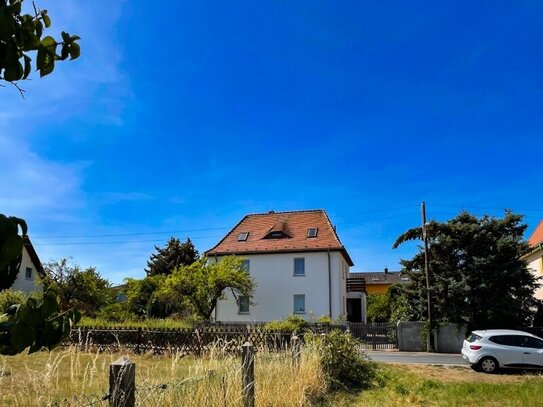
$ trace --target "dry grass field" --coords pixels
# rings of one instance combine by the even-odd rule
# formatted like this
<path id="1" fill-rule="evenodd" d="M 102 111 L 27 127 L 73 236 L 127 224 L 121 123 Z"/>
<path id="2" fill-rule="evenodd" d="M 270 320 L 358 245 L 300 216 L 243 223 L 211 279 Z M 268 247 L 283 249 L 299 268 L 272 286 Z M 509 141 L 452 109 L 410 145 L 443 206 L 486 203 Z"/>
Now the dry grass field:
<path id="1" fill-rule="evenodd" d="M 108 405 L 100 399 L 107 393 L 109 364 L 119 358 L 120 354 L 100 354 L 82 353 L 72 349 L 9 357 L 0 357 L 0 406 L 90 406 Z M 136 401 L 139 406 L 235 406 L 241 405 L 241 357 L 210 354 L 202 358 L 186 357 L 173 354 L 168 356 L 130 355 L 131 360 L 136 361 Z M 308 352 L 304 353 L 300 369 L 294 368 L 291 364 L 290 353 L 273 353 L 259 352 L 255 360 L 255 389 L 257 406 L 309 406 L 313 398 L 322 396 L 325 386 L 317 356 Z"/>

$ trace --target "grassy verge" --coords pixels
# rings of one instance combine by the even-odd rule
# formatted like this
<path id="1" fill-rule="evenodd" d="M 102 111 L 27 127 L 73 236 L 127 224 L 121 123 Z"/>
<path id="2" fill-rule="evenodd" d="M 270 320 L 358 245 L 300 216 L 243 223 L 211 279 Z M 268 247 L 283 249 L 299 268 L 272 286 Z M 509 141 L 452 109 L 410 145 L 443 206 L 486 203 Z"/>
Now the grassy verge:
<path id="1" fill-rule="evenodd" d="M 45 353 L 7 357 L 0 357 L 0 406 L 90 405 L 107 405 L 107 401 L 98 401 L 107 393 L 109 364 L 121 356 L 120 354 L 88 354 L 69 349 Z M 130 358 L 136 362 L 136 393 L 137 405 L 174 406 L 181 405 L 189 407 L 212 406 L 241 406 L 241 361 L 239 357 L 211 355 L 202 358 L 182 357 L 174 354 L 170 356 L 131 355 Z M 292 368 L 290 353 L 272 353 L 258 352 L 255 362 L 255 373 L 257 406 L 310 406 L 312 399 L 323 394 L 325 387 L 317 356 L 309 352 L 304 353 L 300 370 Z"/>
<path id="2" fill-rule="evenodd" d="M 369 390 L 358 394 L 338 393 L 329 397 L 320 405 L 325 406 L 468 406 L 533 406 L 542 405 L 543 383 L 543 376 L 536 374 L 523 374 L 518 372 L 496 375 L 488 375 L 481 373 L 477 373 L 466 367 L 427 366 L 417 365 L 382 365 L 380 367 L 380 383 Z"/>

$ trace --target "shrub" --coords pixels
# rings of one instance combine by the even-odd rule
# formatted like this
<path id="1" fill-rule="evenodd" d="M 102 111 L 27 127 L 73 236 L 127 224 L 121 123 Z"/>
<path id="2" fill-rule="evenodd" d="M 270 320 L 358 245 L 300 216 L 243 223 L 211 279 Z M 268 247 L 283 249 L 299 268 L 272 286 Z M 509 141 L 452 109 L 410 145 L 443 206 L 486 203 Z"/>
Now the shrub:
<path id="1" fill-rule="evenodd" d="M 0 291 L 0 314 L 4 314 L 10 306 L 16 304 L 20 304 L 26 302 L 27 296 L 23 291 L 8 289 L 6 290 Z"/>
<path id="2" fill-rule="evenodd" d="M 302 317 L 295 315 L 289 314 L 287 318 L 281 321 L 276 321 L 276 320 L 268 322 L 265 326 L 266 330 L 274 331 L 287 332 L 300 332 L 304 330 L 308 327 L 308 323 Z"/>
<path id="3" fill-rule="evenodd" d="M 376 377 L 376 368 L 375 364 L 362 355 L 358 348 L 358 342 L 349 333 L 345 334 L 338 330 L 334 330 L 329 333 L 311 337 L 308 342 L 316 346 L 320 356 L 320 364 L 326 380 L 329 390 L 362 389 L 369 387 Z"/>
<path id="4" fill-rule="evenodd" d="M 100 319 L 110 322 L 122 322 L 136 319 L 136 316 L 128 311 L 126 303 L 114 303 L 101 308 L 97 313 L 95 318 Z"/>

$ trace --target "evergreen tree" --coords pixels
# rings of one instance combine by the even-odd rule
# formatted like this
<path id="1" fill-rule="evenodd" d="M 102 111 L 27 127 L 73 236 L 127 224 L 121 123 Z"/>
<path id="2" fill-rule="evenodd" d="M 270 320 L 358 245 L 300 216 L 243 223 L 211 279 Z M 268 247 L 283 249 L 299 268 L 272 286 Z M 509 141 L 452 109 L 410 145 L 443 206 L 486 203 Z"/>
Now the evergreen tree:
<path id="1" fill-rule="evenodd" d="M 175 268 L 182 266 L 187 266 L 199 259 L 199 254 L 189 237 L 183 244 L 178 238 L 171 237 L 167 243 L 166 247 L 162 248 L 155 246 L 156 253 L 152 254 L 150 258 L 147 262 L 147 267 L 145 270 L 148 276 L 163 275 L 168 275 L 172 273 Z"/>
<path id="2" fill-rule="evenodd" d="M 478 218 L 466 212 L 462 212 L 454 218 L 444 223 L 432 221 L 426 226 L 429 241 L 430 291 L 434 319 L 439 322 L 453 322 L 466 324 L 471 328 L 506 328 L 521 327 L 530 324 L 539 303 L 533 296 L 539 279 L 530 272 L 522 256 L 529 252 L 529 247 L 523 236 L 527 226 L 522 223 L 522 216 L 507 211 L 502 219 L 488 216 Z M 427 314 L 426 288 L 423 250 L 420 246 L 417 253 L 411 260 L 401 260 L 403 271 L 411 279 L 405 289 L 405 294 L 419 319 L 424 319 Z M 400 236 L 394 244 L 394 248 L 407 241 L 422 239 L 422 227 L 409 230 Z"/>

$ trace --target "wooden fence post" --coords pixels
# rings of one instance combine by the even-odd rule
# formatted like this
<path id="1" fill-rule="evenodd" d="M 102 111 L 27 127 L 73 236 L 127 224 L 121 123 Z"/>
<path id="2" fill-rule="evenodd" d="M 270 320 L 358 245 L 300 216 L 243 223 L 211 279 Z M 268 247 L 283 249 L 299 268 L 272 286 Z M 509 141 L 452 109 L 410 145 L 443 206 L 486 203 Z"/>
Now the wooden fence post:
<path id="1" fill-rule="evenodd" d="M 252 344 L 247 342 L 242 345 L 242 389 L 243 407 L 255 407 L 255 398 L 254 389 L 255 385 L 254 376 L 254 348 Z"/>
<path id="2" fill-rule="evenodd" d="M 135 363 L 126 357 L 122 357 L 110 365 L 109 386 L 109 403 L 110 407 L 135 407 L 135 375 L 136 367 Z"/>
<path id="3" fill-rule="evenodd" d="M 292 365 L 295 366 L 293 367 L 299 368 L 301 359 L 301 341 L 299 337 L 295 335 L 291 338 Z"/>

